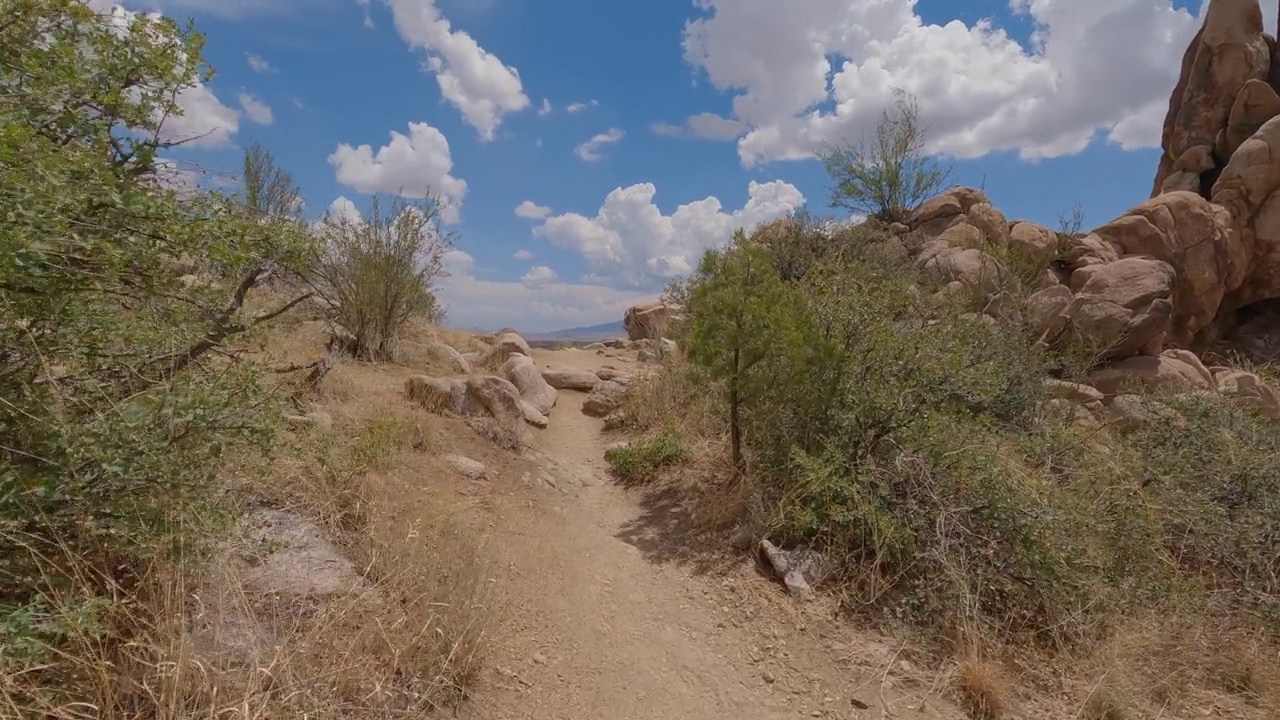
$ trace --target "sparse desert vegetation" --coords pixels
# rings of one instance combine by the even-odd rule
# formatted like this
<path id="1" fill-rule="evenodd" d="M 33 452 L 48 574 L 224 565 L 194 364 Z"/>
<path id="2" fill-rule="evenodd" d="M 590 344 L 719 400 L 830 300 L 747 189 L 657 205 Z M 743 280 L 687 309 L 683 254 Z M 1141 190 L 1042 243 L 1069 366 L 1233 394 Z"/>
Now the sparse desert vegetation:
<path id="1" fill-rule="evenodd" d="M 783 717 L 891 717 L 904 706 L 921 718 L 1280 718 L 1280 399 L 1274 389 L 1275 255 L 1266 245 L 1280 179 L 1270 155 L 1280 97 L 1257 67 L 1231 69 L 1220 36 L 1196 36 L 1173 98 L 1153 198 L 1093 230 L 1076 202 L 1054 228 L 1006 217 L 980 189 L 950 184 L 952 169 L 931 156 L 915 98 L 899 94 L 870 141 L 829 146 L 823 154 L 834 206 L 858 215 L 856 223 L 802 212 L 736 232 L 656 300 L 626 310 L 621 337 L 602 342 L 448 330 L 437 291 L 456 238 L 442 228 L 443 200 L 378 199 L 359 219 L 335 214 L 306 223 L 298 183 L 265 146 L 248 144 L 236 184 L 219 192 L 186 184 L 165 155 L 177 143 L 161 130 L 181 91 L 208 74 L 201 35 L 160 16 L 101 15 L 81 0 L 0 0 L 0 630 L 0 715 L 6 718 L 189 719 L 511 717 Z M 1270 60 L 1275 41 L 1216 1 L 1208 18 Z"/>

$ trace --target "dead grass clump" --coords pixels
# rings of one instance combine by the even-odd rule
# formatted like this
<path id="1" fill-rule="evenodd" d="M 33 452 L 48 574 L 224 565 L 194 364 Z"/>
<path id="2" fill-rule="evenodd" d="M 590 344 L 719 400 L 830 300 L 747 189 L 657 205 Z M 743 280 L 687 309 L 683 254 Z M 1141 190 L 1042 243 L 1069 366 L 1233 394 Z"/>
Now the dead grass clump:
<path id="1" fill-rule="evenodd" d="M 1012 692 L 1012 685 L 999 665 L 977 655 L 972 655 L 960 661 L 955 668 L 954 685 L 957 694 L 971 716 L 977 720 L 997 720 L 1005 716 L 1009 708 Z"/>
<path id="2" fill-rule="evenodd" d="M 1089 693 L 1078 715 L 1085 720 L 1130 720 L 1132 715 L 1128 705 L 1115 690 L 1104 685 L 1099 685 Z"/>

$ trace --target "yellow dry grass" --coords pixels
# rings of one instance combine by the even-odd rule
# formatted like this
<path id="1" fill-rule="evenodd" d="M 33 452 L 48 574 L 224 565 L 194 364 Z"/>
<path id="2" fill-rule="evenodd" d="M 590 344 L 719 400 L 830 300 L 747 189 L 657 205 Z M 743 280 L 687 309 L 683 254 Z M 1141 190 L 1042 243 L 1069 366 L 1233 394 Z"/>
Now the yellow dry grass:
<path id="1" fill-rule="evenodd" d="M 71 628 L 55 663 L 18 672 L 16 658 L 0 658 L 0 717 L 195 720 L 420 717 L 464 699 L 477 680 L 496 612 L 490 605 L 488 565 L 472 501 L 454 491 L 466 482 L 440 460 L 444 452 L 463 452 L 500 470 L 511 461 L 459 421 L 432 416 L 408 403 L 401 394 L 406 376 L 436 369 L 343 361 L 339 362 L 301 412 L 313 421 L 296 425 L 266 462 L 233 455 L 225 467 L 227 505 L 205 518 L 191 518 L 183 541 L 191 546 L 173 562 L 152 567 L 127 587 L 110 588 L 117 599 L 90 624 L 76 625 L 88 598 L 100 596 L 103 579 L 92 574 L 90 562 L 50 549 L 49 615 Z M 243 568 L 255 566 L 278 548 L 255 546 L 232 530 L 246 500 L 294 513 L 314 523 L 354 561 L 360 584 L 334 595 L 278 597 L 256 592 L 243 586 Z M 276 366 L 309 362 L 321 356 L 326 333 L 323 321 L 302 316 L 287 322 L 254 346 Z M 466 336 L 436 329 L 419 329 L 464 348 Z M 51 580 L 68 572 L 78 580 L 69 586 Z"/>

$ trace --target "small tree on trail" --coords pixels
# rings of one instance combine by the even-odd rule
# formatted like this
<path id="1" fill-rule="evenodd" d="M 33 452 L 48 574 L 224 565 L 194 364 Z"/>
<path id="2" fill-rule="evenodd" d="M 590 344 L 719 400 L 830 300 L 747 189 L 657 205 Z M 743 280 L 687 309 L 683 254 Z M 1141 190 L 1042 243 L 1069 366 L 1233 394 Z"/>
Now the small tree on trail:
<path id="1" fill-rule="evenodd" d="M 926 128 L 920 122 L 918 104 L 914 97 L 899 91 L 894 105 L 884 110 L 873 141 L 830 146 L 819 154 L 834 185 L 830 188 L 830 201 L 832 205 L 885 222 L 903 222 L 920 203 L 944 189 L 951 177 L 951 169 L 940 165 L 925 153 Z"/>
<path id="2" fill-rule="evenodd" d="M 759 366 L 778 350 L 790 347 L 792 338 L 786 336 L 791 327 L 793 305 L 788 300 L 788 289 L 776 272 L 765 250 L 748 242 L 746 234 L 738 230 L 730 247 L 722 251 L 712 250 L 705 254 L 696 273 L 689 299 L 692 316 L 687 342 L 691 359 L 708 369 L 712 376 L 727 381 L 732 463 L 736 474 L 740 476 L 746 471 L 743 450 L 743 410 L 759 392 L 764 375 Z"/>

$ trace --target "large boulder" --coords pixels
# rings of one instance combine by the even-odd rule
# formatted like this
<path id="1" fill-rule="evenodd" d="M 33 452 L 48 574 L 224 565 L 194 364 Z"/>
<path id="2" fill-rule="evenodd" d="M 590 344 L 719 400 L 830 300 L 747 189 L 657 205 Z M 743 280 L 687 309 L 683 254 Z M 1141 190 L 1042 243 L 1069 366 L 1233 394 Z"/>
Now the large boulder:
<path id="1" fill-rule="evenodd" d="M 558 390 L 563 389 L 585 391 L 591 391 L 600 380 L 596 374 L 590 371 L 561 366 L 548 366 L 540 370 L 542 378 L 553 388 Z"/>
<path id="2" fill-rule="evenodd" d="M 1073 300 L 1066 312 L 1071 330 L 1080 341 L 1099 352 L 1102 358 L 1122 358 L 1138 354 L 1157 354 L 1162 347 L 1168 332 L 1172 315 L 1171 298 L 1175 276 L 1173 268 L 1165 262 L 1141 257 L 1128 257 L 1109 263 L 1086 266 L 1074 272 L 1071 277 Z"/>
<path id="3" fill-rule="evenodd" d="M 500 353 L 499 358 L 505 360 L 508 355 L 515 354 L 519 354 L 527 356 L 532 356 L 532 351 L 528 344 L 519 334 L 514 331 L 507 330 L 499 334 L 496 339 L 496 352 Z"/>
<path id="4" fill-rule="evenodd" d="M 1091 386 L 1108 397 L 1136 391 L 1155 392 L 1181 392 L 1215 389 L 1214 377 L 1194 354 L 1186 350 L 1167 350 L 1159 356 L 1139 356 L 1126 358 L 1095 372 L 1086 381 Z"/>
<path id="5" fill-rule="evenodd" d="M 1266 80 L 1270 70 L 1270 48 L 1263 30 L 1262 14 L 1257 0 L 1211 0 L 1202 26 L 1184 54 L 1180 75 L 1171 97 L 1162 133 L 1162 155 L 1153 185 L 1152 196 L 1175 190 L 1200 191 L 1204 178 L 1220 167 L 1214 153 L 1219 134 L 1228 128 L 1233 106 L 1250 80 Z"/>
<path id="6" fill-rule="evenodd" d="M 661 338 L 672 324 L 682 319 L 682 310 L 681 306 L 660 301 L 647 304 L 634 306 L 628 309 L 624 316 L 624 327 L 630 340 L 637 340 L 647 338 Z"/>
<path id="7" fill-rule="evenodd" d="M 521 354 L 512 354 L 507 359 L 502 368 L 505 377 L 518 389 L 520 397 L 543 415 L 549 414 L 556 403 L 558 395 L 557 390 L 544 379 L 531 357 Z"/>
<path id="8" fill-rule="evenodd" d="M 424 407 L 431 412 L 440 413 L 468 414 L 469 407 L 466 381 L 461 379 L 437 378 L 421 375 L 409 377 L 406 382 L 405 391 L 408 398 Z"/>
<path id="9" fill-rule="evenodd" d="M 582 412 L 590 416 L 603 418 L 618 410 L 627 386 L 612 380 L 600 382 L 587 397 L 582 408 Z"/>
<path id="10" fill-rule="evenodd" d="M 466 381 L 467 393 L 493 417 L 499 421 L 518 428 L 522 421 L 538 427 L 545 427 L 547 423 L 546 417 L 522 398 L 520 392 L 514 384 L 504 378 L 496 376 L 471 376 Z"/>

